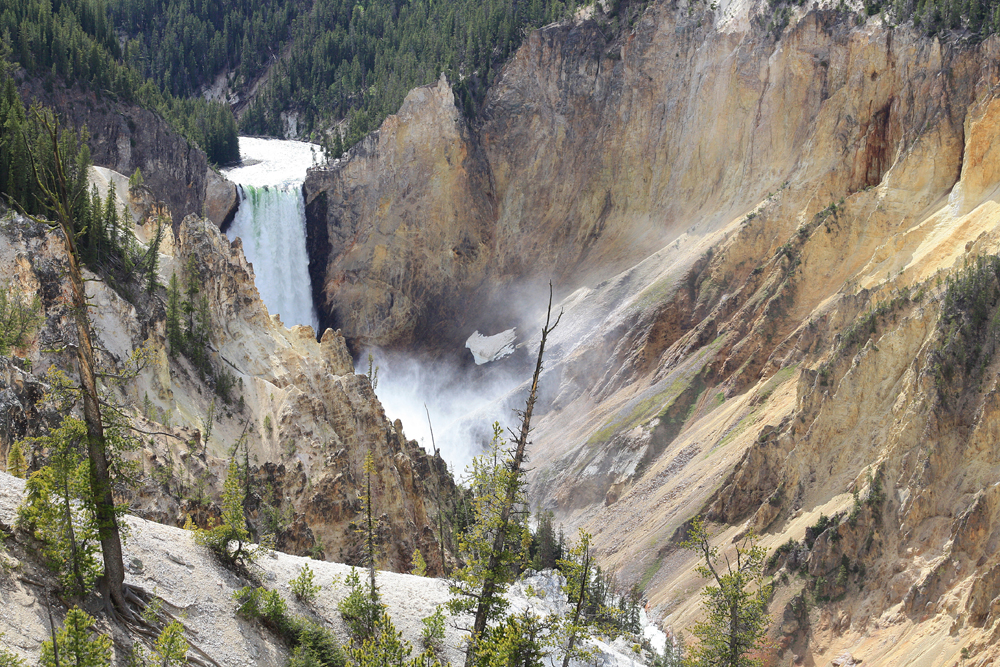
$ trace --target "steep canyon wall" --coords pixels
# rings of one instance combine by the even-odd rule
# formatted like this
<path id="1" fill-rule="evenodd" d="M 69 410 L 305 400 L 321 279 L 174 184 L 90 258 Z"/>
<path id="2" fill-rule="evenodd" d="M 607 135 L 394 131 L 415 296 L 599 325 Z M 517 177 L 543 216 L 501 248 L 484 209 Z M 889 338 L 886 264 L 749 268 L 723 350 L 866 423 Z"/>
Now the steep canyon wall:
<path id="1" fill-rule="evenodd" d="M 679 630 L 698 614 L 693 557 L 676 547 L 686 521 L 701 512 L 716 522 L 723 547 L 752 526 L 770 549 L 793 539 L 797 545 L 771 565 L 778 584 L 773 604 L 776 664 L 825 664 L 834 659 L 880 664 L 951 664 L 964 648 L 979 665 L 995 659 L 997 588 L 993 486 L 1000 462 L 992 443 L 997 370 L 987 321 L 997 312 L 996 277 L 976 261 L 1000 249 L 995 150 L 999 45 L 995 38 L 974 46 L 924 36 L 849 13 L 803 8 L 780 33 L 769 26 L 769 5 L 723 4 L 715 14 L 679 5 L 652 5 L 630 29 L 610 41 L 600 23 L 585 21 L 550 26 L 532 33 L 491 89 L 480 118 L 469 122 L 455 109 L 445 82 L 412 92 L 402 110 L 343 160 L 310 174 L 306 187 L 312 233 L 331 254 L 312 268 L 319 306 L 355 345 L 443 348 L 486 326 L 526 321 L 524 301 L 505 298 L 514 289 L 552 278 L 563 299 L 565 318 L 553 338 L 547 373 L 548 391 L 534 437 L 530 496 L 569 524 L 589 527 L 604 564 L 645 587 L 651 609 Z M 975 316 L 960 287 L 973 273 L 988 317 Z"/>

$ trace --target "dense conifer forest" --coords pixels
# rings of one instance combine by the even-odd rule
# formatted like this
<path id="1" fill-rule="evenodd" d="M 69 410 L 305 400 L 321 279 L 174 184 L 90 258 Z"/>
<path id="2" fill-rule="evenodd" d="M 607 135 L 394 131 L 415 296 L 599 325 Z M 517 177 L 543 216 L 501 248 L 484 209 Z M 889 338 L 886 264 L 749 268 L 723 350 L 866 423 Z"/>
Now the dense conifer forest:
<path id="1" fill-rule="evenodd" d="M 208 0 L 15 0 L 0 11 L 0 37 L 14 61 L 34 75 L 90 86 L 100 92 L 159 111 L 182 134 L 205 150 L 215 164 L 238 161 L 237 123 L 227 103 L 206 101 L 200 96 L 211 87 L 237 91 L 238 129 L 247 134 L 285 136 L 284 113 L 295 116 L 299 135 L 325 142 L 334 155 L 356 142 L 398 109 L 408 90 L 434 81 L 443 71 L 454 85 L 459 104 L 470 117 L 502 65 L 530 29 L 570 16 L 577 8 L 577 0 L 367 0 L 274 0 L 267 2 Z M 928 34 L 957 31 L 979 40 L 1000 28 L 1000 0 L 865 0 L 862 16 L 880 14 L 897 23 L 910 21 Z M 619 0 L 611 0 L 603 14 L 614 33 L 618 23 Z M 778 13 L 802 0 L 771 0 Z M 326 133 L 336 125 L 340 132 Z"/>
<path id="2" fill-rule="evenodd" d="M 0 14 L 0 41 L 4 50 L 31 75 L 44 78 L 47 86 L 52 86 L 56 80 L 90 87 L 102 95 L 108 95 L 127 103 L 137 104 L 157 111 L 183 135 L 203 149 L 212 161 L 218 164 L 234 162 L 239 158 L 235 120 L 230 109 L 224 103 L 210 102 L 198 97 L 183 99 L 158 86 L 128 65 L 129 53 L 137 48 L 134 42 L 120 43 L 106 6 L 101 0 L 17 0 L 6 4 Z"/>
<path id="3" fill-rule="evenodd" d="M 345 119 L 340 138 L 350 146 L 396 111 L 410 88 L 432 82 L 445 71 L 469 114 L 474 111 L 474 100 L 494 78 L 499 67 L 520 42 L 526 30 L 562 18 L 575 9 L 573 0 L 499 0 L 440 2 L 429 0 L 314 0 L 288 0 L 266 3 L 212 0 L 110 0 L 110 21 L 128 36 L 124 56 L 126 63 L 172 95 L 194 95 L 224 74 L 236 89 L 246 92 L 273 65 L 241 118 L 240 128 L 244 133 L 283 136 L 282 112 L 298 113 L 300 133 L 307 135 Z"/>

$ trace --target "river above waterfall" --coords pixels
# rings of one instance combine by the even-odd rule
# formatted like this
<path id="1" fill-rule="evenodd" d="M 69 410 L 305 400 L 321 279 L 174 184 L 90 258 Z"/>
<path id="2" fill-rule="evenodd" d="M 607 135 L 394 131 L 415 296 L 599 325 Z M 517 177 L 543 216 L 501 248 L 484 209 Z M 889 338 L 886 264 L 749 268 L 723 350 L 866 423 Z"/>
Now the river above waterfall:
<path id="1" fill-rule="evenodd" d="M 322 158 L 321 146 L 306 142 L 248 137 L 239 137 L 241 165 L 223 170 L 224 175 L 236 184 L 259 186 L 301 185 L 305 179 L 307 170 Z"/>
<path id="2" fill-rule="evenodd" d="M 286 326 L 301 324 L 318 328 L 318 320 L 313 303 L 306 248 L 305 211 L 301 185 L 308 169 L 320 156 L 320 147 L 306 142 L 239 137 L 241 165 L 223 171 L 227 177 L 239 186 L 240 206 L 226 234 L 230 239 L 241 238 L 245 256 L 253 266 L 257 290 L 270 313 L 279 315 Z"/>

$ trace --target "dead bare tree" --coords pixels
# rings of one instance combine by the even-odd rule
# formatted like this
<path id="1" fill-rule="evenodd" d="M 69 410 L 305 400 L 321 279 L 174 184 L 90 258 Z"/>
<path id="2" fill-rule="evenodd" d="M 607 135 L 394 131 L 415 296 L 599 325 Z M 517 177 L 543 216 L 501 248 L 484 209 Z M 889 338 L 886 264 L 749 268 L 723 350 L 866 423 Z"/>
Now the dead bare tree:
<path id="1" fill-rule="evenodd" d="M 502 584 L 499 571 L 503 554 L 507 548 L 513 546 L 506 544 L 507 529 L 514 511 L 524 465 L 526 458 L 525 454 L 533 411 L 537 398 L 538 386 L 543 364 L 543 357 L 548 335 L 555 329 L 561 319 L 562 311 L 550 326 L 553 292 L 551 284 L 545 324 L 542 329 L 539 349 L 530 389 L 525 408 L 521 415 L 521 423 L 512 460 L 509 465 L 513 474 L 509 476 L 504 493 L 504 501 L 500 511 L 499 524 L 490 554 L 477 604 L 472 631 L 472 636 L 467 649 L 465 667 L 473 667 L 477 644 L 486 629 L 492 605 L 498 589 Z"/>

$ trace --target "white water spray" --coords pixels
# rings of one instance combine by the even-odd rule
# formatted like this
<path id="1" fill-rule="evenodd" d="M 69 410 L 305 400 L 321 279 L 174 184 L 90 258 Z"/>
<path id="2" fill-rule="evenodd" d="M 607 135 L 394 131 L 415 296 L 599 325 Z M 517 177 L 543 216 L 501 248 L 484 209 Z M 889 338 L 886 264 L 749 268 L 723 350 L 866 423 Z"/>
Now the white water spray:
<path id="1" fill-rule="evenodd" d="M 226 171 L 227 178 L 240 185 L 240 207 L 226 235 L 231 239 L 241 237 L 246 259 L 253 264 L 256 286 L 269 312 L 279 314 L 285 325 L 303 324 L 318 329 L 318 319 L 313 305 L 306 248 L 305 211 L 301 186 L 319 148 L 309 143 L 240 137 L 240 148 L 242 165 Z"/>

